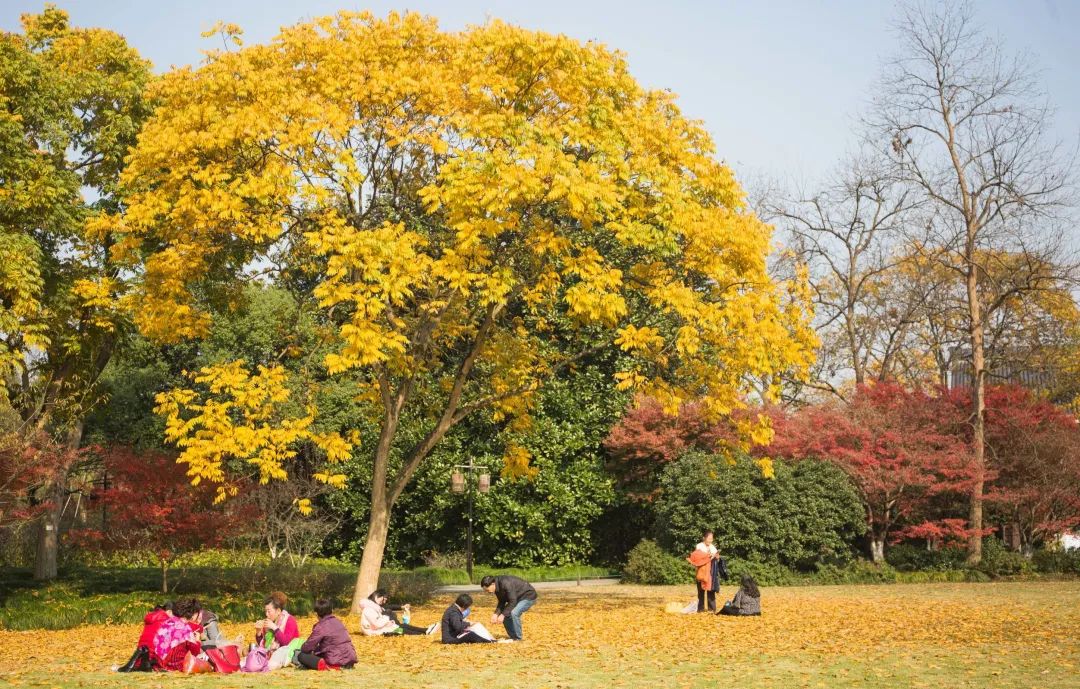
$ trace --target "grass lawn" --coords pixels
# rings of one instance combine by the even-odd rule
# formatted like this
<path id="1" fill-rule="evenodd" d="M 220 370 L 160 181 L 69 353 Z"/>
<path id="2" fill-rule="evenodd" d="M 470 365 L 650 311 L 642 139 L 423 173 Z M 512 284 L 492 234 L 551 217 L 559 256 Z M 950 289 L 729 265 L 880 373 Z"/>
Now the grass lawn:
<path id="1" fill-rule="evenodd" d="M 45 687 L 274 687 L 278 689 L 317 687 L 720 687 L 1040 687 L 1080 688 L 1080 582 L 1061 582 L 772 588 L 763 591 L 763 617 L 740 619 L 664 613 L 665 604 L 691 600 L 693 588 L 620 586 L 541 591 L 541 601 L 526 615 L 524 643 L 444 648 L 429 637 L 355 638 L 362 666 L 344 673 L 318 673 L 283 670 L 272 677 L 244 675 L 121 675 L 108 670 L 128 657 L 139 630 L 133 626 L 92 626 L 62 631 L 0 632 L 0 686 Z M 414 624 L 437 621 L 445 602 L 414 609 Z M 487 624 L 494 597 L 478 593 L 474 616 Z M 229 636 L 250 632 L 248 625 L 224 625 Z M 312 618 L 301 620 L 302 633 L 310 629 Z M 349 616 L 349 628 L 357 628 L 356 618 Z"/>

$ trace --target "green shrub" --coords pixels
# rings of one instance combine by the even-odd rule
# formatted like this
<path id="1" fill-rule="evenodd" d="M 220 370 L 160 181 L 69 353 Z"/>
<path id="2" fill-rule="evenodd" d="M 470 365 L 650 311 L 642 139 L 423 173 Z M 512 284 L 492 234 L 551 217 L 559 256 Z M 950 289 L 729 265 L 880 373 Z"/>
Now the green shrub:
<path id="1" fill-rule="evenodd" d="M 983 547 L 982 558 L 976 569 L 991 577 L 1009 576 L 1027 574 L 1032 571 L 1032 564 L 1030 560 L 1020 553 L 1008 550 L 1002 541 L 993 537 L 983 538 Z"/>
<path id="2" fill-rule="evenodd" d="M 687 561 L 663 551 L 657 543 L 647 539 L 642 541 L 630 551 L 627 563 L 623 571 L 623 580 L 627 583 L 673 585 L 693 582 L 693 570 Z"/>
<path id="3" fill-rule="evenodd" d="M 725 558 L 730 576 L 724 583 L 737 586 L 743 574 L 748 574 L 753 577 L 760 586 L 776 586 L 795 585 L 799 583 L 801 579 L 799 575 L 789 568 L 775 563 L 769 563 L 753 560 L 746 560 L 734 558 Z"/>
<path id="4" fill-rule="evenodd" d="M 802 571 L 813 571 L 817 564 L 827 562 L 842 564 L 854 557 L 854 544 L 865 531 L 865 520 L 863 508 L 847 476 L 831 464 L 809 460 L 793 464 L 775 462 L 775 478 L 765 478 L 753 460 L 744 454 L 736 456 L 732 466 L 723 457 L 691 452 L 667 466 L 661 477 L 661 494 L 655 504 L 658 542 L 674 552 L 689 552 L 700 539 L 703 528 L 714 529 L 717 546 L 722 554 L 750 561 L 771 562 Z"/>
<path id="5" fill-rule="evenodd" d="M 1080 574 L 1080 549 L 1075 549 L 1070 551 L 1041 549 L 1034 553 L 1032 559 L 1032 565 L 1035 570 L 1045 573 Z"/>
<path id="6" fill-rule="evenodd" d="M 941 548 L 937 550 L 928 550 L 924 547 L 912 544 L 899 544 L 889 548 L 886 552 L 886 559 L 890 565 L 901 571 L 938 571 L 957 570 L 963 568 L 966 554 L 963 548 Z"/>
<path id="7" fill-rule="evenodd" d="M 412 603 L 421 604 L 427 602 L 433 598 L 437 589 L 442 585 L 438 578 L 432 572 L 382 572 L 379 578 L 379 587 L 387 590 L 390 599 L 398 603 Z"/>
<path id="8" fill-rule="evenodd" d="M 456 569 L 425 567 L 409 570 L 415 573 L 430 573 L 443 585 L 463 585 L 477 582 L 485 575 L 493 575 L 508 574 L 518 576 L 530 582 L 571 581 L 578 579 L 603 578 L 619 575 L 609 568 L 584 565 L 569 565 L 554 567 L 543 566 L 526 568 L 498 567 L 487 565 L 476 565 L 473 571 L 473 582 L 469 581 L 468 573 L 464 568 Z"/>

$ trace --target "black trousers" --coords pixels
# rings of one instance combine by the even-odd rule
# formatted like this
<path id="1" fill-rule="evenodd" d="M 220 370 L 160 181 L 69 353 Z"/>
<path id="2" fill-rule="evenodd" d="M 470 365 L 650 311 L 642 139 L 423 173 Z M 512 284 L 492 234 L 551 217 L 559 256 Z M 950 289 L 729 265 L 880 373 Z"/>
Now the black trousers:
<path id="1" fill-rule="evenodd" d="M 489 643 L 492 643 L 492 640 L 486 639 L 471 631 L 470 631 L 451 641 L 445 641 L 442 643 L 453 644 Z"/>
<path id="2" fill-rule="evenodd" d="M 698 612 L 704 612 L 706 609 L 706 595 L 707 599 L 708 611 L 716 612 L 716 592 L 711 590 L 707 591 L 703 588 L 700 580 L 697 584 L 697 588 Z"/>

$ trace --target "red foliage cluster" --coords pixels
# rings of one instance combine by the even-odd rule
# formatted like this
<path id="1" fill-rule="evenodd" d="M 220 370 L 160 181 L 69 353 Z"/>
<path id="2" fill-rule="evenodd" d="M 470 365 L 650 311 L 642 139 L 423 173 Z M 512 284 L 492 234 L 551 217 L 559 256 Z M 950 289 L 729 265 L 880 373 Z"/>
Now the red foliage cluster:
<path id="1" fill-rule="evenodd" d="M 150 551 L 156 555 L 164 573 L 174 558 L 182 553 L 218 545 L 241 529 L 245 521 L 253 517 L 249 510 L 238 510 L 231 503 L 222 508 L 214 505 L 215 489 L 207 484 L 192 486 L 183 466 L 177 464 L 174 457 L 162 452 L 140 452 L 124 447 L 112 447 L 103 451 L 103 468 L 109 487 L 95 492 L 93 499 L 104 508 L 105 522 L 99 528 L 70 531 L 67 538 L 82 547 L 104 551 Z"/>
<path id="2" fill-rule="evenodd" d="M 932 532 L 939 537 L 963 538 L 966 534 L 963 520 L 932 520 L 925 509 L 936 496 L 947 494 L 962 496 L 969 492 L 975 478 L 969 445 L 963 429 L 963 420 L 948 399 L 918 391 L 908 390 L 894 382 L 859 387 L 848 404 L 834 403 L 809 407 L 779 421 L 770 450 L 775 456 L 790 459 L 816 458 L 834 462 L 849 475 L 861 496 L 867 512 L 867 525 L 878 556 L 887 537 L 895 539 Z M 902 529 L 893 530 L 898 523 L 906 524 Z"/>
<path id="3" fill-rule="evenodd" d="M 1002 519 L 1019 525 L 1023 546 L 1030 548 L 1035 542 L 1080 526 L 1080 425 L 1073 415 L 1019 386 L 995 386 L 987 388 L 986 437 L 988 460 L 996 475 L 987 492 L 987 500 Z M 970 409 L 970 394 L 965 390 L 948 394 L 960 414 Z"/>
<path id="4" fill-rule="evenodd" d="M 634 500 L 649 501 L 656 497 L 659 477 L 662 467 L 692 449 L 715 452 L 725 443 L 735 439 L 729 427 L 709 422 L 702 412 L 700 405 L 693 403 L 683 404 L 677 417 L 666 415 L 660 403 L 650 397 L 637 400 L 636 406 L 613 427 L 604 443 L 609 457 L 608 469 L 627 496 Z"/>

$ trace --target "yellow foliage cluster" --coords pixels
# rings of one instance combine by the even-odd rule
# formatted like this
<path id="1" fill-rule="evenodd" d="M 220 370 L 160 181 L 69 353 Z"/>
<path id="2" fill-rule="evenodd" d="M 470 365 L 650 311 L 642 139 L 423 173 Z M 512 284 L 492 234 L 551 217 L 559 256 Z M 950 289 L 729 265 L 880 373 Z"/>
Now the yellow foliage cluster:
<path id="1" fill-rule="evenodd" d="M 286 28 L 269 43 L 211 52 L 202 66 L 171 71 L 155 87 L 160 107 L 141 135 L 123 178 L 131 195 L 125 213 L 102 220 L 118 237 L 113 257 L 144 268 L 135 319 L 145 333 L 164 342 L 206 333 L 210 318 L 197 299 L 200 284 L 287 247 L 296 262 L 319 277 L 314 297 L 338 324 L 336 347 L 323 361 L 331 374 L 352 373 L 360 387 L 388 381 L 434 381 L 421 395 L 445 395 L 525 428 L 533 395 L 545 379 L 573 361 L 551 334 L 572 331 L 593 346 L 618 345 L 628 356 L 616 384 L 658 398 L 672 411 L 689 399 L 704 398 L 706 410 L 719 416 L 743 405 L 748 377 L 775 382 L 779 372 L 804 373 L 814 346 L 803 277 L 780 285 L 765 272 L 771 230 L 744 206 L 742 191 L 729 168 L 717 161 L 705 128 L 681 115 L 670 92 L 644 90 L 630 75 L 625 59 L 601 46 L 494 22 L 457 32 L 440 31 L 434 20 L 412 13 L 379 19 L 365 12 L 344 12 Z M 216 476 L 225 455 L 234 452 L 257 466 L 263 478 L 280 477 L 287 438 L 302 434 L 311 419 L 295 419 L 288 429 L 243 428 L 254 413 L 239 400 L 225 411 L 182 390 L 168 397 L 172 439 L 202 457 L 192 465 L 195 475 Z M 470 351 L 468 387 L 457 386 L 458 362 Z M 203 421 L 179 421 L 182 406 L 197 410 Z M 202 424 L 212 427 L 212 437 L 192 436 Z"/>
<path id="2" fill-rule="evenodd" d="M 166 419 L 165 437 L 183 450 L 178 461 L 188 465 L 188 474 L 195 486 L 204 480 L 218 484 L 218 501 L 236 494 L 237 486 L 227 480 L 224 461 L 231 458 L 241 460 L 254 468 L 261 483 L 287 478 L 286 461 L 295 456 L 297 441 L 310 440 L 322 449 L 331 464 L 350 458 L 353 445 L 336 433 L 322 434 L 312 432 L 315 410 L 309 409 L 305 415 L 291 417 L 282 414 L 282 406 L 290 397 L 285 370 L 278 366 L 270 368 L 259 366 L 257 373 L 251 375 L 239 360 L 227 364 L 202 368 L 192 379 L 207 391 L 201 396 L 193 389 L 185 388 L 157 394 L 156 412 Z M 314 479 L 342 488 L 347 478 L 342 474 L 324 471 L 314 474 Z M 310 501 L 303 501 L 297 506 L 304 513 L 310 512 Z"/>

